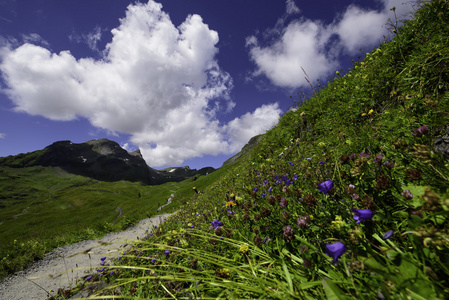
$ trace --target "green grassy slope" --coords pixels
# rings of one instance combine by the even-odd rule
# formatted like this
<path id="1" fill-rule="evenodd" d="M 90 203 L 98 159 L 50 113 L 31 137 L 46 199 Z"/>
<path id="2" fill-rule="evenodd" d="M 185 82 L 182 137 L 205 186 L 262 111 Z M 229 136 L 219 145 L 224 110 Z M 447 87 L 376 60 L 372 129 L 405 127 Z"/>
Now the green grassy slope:
<path id="1" fill-rule="evenodd" d="M 414 18 L 399 28 L 392 27 L 395 37 L 372 52 L 343 77 L 339 75 L 313 96 L 295 110 L 285 114 L 280 121 L 246 157 L 228 169 L 215 184 L 206 187 L 202 193 L 188 199 L 178 214 L 163 224 L 148 238 L 118 260 L 106 263 L 114 270 L 101 270 L 92 277 L 79 283 L 78 290 L 102 279 L 110 283 L 108 290 L 98 292 L 104 298 L 117 296 L 135 298 L 202 298 L 353 299 L 447 299 L 449 295 L 449 235 L 447 229 L 449 225 L 449 166 L 442 154 L 434 151 L 434 141 L 445 135 L 449 118 L 449 4 L 447 0 L 422 2 Z"/>
<path id="2" fill-rule="evenodd" d="M 144 185 L 137 183 L 124 181 L 112 182 L 104 182 L 77 175 L 70 174 L 58 168 L 36 166 L 23 168 L 0 167 L 0 278 L 23 268 L 32 261 L 42 257 L 47 252 L 56 247 L 86 239 L 98 237 L 106 233 L 123 229 L 150 215 L 172 212 L 178 209 L 193 192 L 192 188 L 196 186 L 199 191 L 214 182 L 226 171 L 226 167 L 218 170 L 206 176 L 199 176 L 180 182 L 171 182 L 155 186 Z M 161 212 L 157 212 L 157 208 L 165 203 L 171 194 L 175 194 L 172 204 L 165 207 Z"/>

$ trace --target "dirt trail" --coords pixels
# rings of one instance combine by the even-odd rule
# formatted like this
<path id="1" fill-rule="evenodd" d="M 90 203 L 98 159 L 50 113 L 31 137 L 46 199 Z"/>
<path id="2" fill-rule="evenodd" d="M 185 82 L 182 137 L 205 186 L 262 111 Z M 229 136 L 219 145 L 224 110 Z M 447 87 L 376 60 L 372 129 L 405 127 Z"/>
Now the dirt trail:
<path id="1" fill-rule="evenodd" d="M 117 256 L 129 247 L 126 241 L 136 240 L 138 237 L 142 238 L 153 228 L 172 214 L 163 214 L 154 217 L 142 220 L 135 226 L 124 231 L 107 235 L 100 239 L 84 241 L 71 245 L 58 248 L 48 254 L 41 260 L 35 263 L 27 269 L 9 277 L 0 283 L 0 300 L 29 300 L 36 299 L 43 300 L 48 298 L 50 294 L 56 293 L 59 288 L 65 288 L 75 284 L 77 280 L 89 274 L 94 273 L 97 269 L 101 268 L 101 258 L 106 257 L 106 262 L 109 262 L 110 258 Z"/>

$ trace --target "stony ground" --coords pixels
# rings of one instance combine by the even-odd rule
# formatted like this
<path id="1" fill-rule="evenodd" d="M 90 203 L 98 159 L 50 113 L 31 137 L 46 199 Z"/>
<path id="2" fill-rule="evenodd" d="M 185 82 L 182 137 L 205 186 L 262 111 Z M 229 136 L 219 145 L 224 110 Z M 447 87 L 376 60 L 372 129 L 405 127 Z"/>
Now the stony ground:
<path id="1" fill-rule="evenodd" d="M 127 241 L 135 240 L 146 236 L 153 226 L 157 225 L 171 214 L 164 214 L 143 220 L 133 227 L 121 232 L 109 234 L 100 239 L 85 241 L 71 245 L 58 248 L 51 253 L 47 254 L 45 258 L 35 263 L 27 269 L 7 278 L 0 283 L 0 300 L 17 300 L 48 299 L 49 296 L 56 293 L 59 288 L 65 288 L 75 285 L 78 279 L 82 279 L 94 272 L 101 267 L 101 258 L 107 257 L 105 262 L 108 262 L 110 258 L 118 256 L 129 246 Z"/>

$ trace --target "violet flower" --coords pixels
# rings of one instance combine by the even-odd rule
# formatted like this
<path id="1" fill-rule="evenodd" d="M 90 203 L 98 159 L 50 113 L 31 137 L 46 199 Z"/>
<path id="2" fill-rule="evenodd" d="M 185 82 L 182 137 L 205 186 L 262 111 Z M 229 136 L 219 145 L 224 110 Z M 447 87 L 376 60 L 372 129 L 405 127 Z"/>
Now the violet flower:
<path id="1" fill-rule="evenodd" d="M 367 209 L 354 209 L 356 208 L 352 209 L 352 212 L 354 212 L 354 214 L 353 218 L 359 223 L 362 221 L 364 221 L 372 218 L 373 217 L 373 213 L 371 210 Z"/>
<path id="2" fill-rule="evenodd" d="M 324 194 L 328 194 L 329 190 L 333 187 L 333 182 L 330 180 L 328 180 L 321 183 L 317 183 L 317 187 L 319 191 L 320 191 Z"/>
<path id="3" fill-rule="evenodd" d="M 422 137 L 420 136 L 424 135 L 428 134 L 429 130 L 428 126 L 422 126 L 418 128 L 413 131 L 412 134 L 413 136 Z"/>
<path id="4" fill-rule="evenodd" d="M 394 231 L 392 230 L 387 231 L 385 234 L 384 234 L 382 238 L 385 240 L 391 237 L 394 233 Z"/>
<path id="5" fill-rule="evenodd" d="M 326 252 L 325 250 L 326 255 L 327 255 L 333 258 L 334 262 L 337 262 L 340 257 L 346 252 L 346 248 L 344 244 L 340 242 L 335 242 L 337 243 L 329 244 L 325 244 L 326 246 Z"/>
<path id="6" fill-rule="evenodd" d="M 223 226 L 223 223 L 217 220 L 215 220 L 211 222 L 212 224 L 213 229 L 217 229 L 218 227 Z"/>
<path id="7" fill-rule="evenodd" d="M 411 190 L 404 190 L 402 194 L 401 194 L 405 199 L 409 200 L 413 199 L 413 194 L 409 191 Z"/>

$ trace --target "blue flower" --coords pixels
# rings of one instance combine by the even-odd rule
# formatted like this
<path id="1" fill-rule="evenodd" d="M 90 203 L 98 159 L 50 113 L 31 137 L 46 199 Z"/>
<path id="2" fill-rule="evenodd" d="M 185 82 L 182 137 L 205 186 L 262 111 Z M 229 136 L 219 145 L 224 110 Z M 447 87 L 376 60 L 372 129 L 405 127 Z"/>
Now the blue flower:
<path id="1" fill-rule="evenodd" d="M 170 250 L 166 250 L 164 251 L 165 255 L 168 255 L 172 252 Z"/>
<path id="2" fill-rule="evenodd" d="M 88 276 L 86 279 L 86 281 L 90 281 L 88 280 L 92 279 L 93 276 Z"/>
<path id="3" fill-rule="evenodd" d="M 257 192 L 259 190 L 256 186 L 253 190 L 253 192 Z"/>
<path id="4" fill-rule="evenodd" d="M 344 244 L 340 242 L 335 242 L 337 243 L 330 244 L 326 244 L 326 252 L 325 250 L 326 255 L 327 255 L 333 258 L 334 262 L 337 262 L 340 257 L 346 252 L 346 248 Z"/>
<path id="5" fill-rule="evenodd" d="M 352 212 L 354 212 L 354 214 L 353 218 L 359 223 L 362 221 L 364 221 L 372 218 L 373 217 L 373 213 L 371 210 L 367 209 L 354 209 L 356 208 L 352 209 Z"/>
<path id="6" fill-rule="evenodd" d="M 103 257 L 102 256 L 101 261 L 105 261 L 107 257 Z"/>
<path id="7" fill-rule="evenodd" d="M 329 180 L 328 180 L 321 183 L 317 183 L 318 190 L 322 192 L 323 194 L 327 194 L 329 191 L 333 186 L 333 181 Z"/>
<path id="8" fill-rule="evenodd" d="M 215 220 L 210 223 L 212 223 L 212 227 L 215 229 L 216 229 L 221 226 L 223 226 L 223 223 L 217 220 Z"/>
<path id="9" fill-rule="evenodd" d="M 295 165 L 291 162 L 289 162 L 290 167 L 291 166 L 293 166 Z"/>
<path id="10" fill-rule="evenodd" d="M 293 177 L 294 180 L 296 181 L 299 177 L 299 175 L 298 174 L 294 174 Z"/>
<path id="11" fill-rule="evenodd" d="M 391 237 L 394 233 L 394 231 L 392 230 L 387 231 L 385 234 L 384 234 L 382 238 L 385 240 Z"/>
<path id="12" fill-rule="evenodd" d="M 154 265 L 156 261 L 157 260 L 153 259 L 150 261 L 150 264 Z"/>

